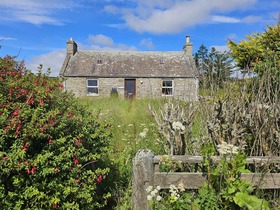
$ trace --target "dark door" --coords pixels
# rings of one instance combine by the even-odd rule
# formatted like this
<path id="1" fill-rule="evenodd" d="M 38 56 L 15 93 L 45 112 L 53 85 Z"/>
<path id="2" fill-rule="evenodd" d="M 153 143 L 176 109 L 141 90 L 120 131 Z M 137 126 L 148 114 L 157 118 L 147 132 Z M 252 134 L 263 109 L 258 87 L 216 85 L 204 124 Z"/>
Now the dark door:
<path id="1" fill-rule="evenodd" d="M 131 99 L 135 97 L 136 89 L 136 79 L 125 79 L 125 97 Z"/>

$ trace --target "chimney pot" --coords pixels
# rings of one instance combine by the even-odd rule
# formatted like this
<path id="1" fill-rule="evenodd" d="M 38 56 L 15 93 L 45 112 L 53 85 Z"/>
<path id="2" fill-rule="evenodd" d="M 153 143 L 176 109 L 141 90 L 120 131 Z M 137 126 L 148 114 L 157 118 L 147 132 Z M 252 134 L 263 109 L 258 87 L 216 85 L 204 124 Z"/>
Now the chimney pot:
<path id="1" fill-rule="evenodd" d="M 74 55 L 77 51 L 77 45 L 75 41 L 74 41 L 72 37 L 71 36 L 70 41 L 69 39 L 66 43 L 67 47 L 67 55 L 73 56 L 71 55 Z"/>
<path id="2" fill-rule="evenodd" d="M 189 43 L 190 41 L 190 36 L 188 35 L 186 35 L 186 43 Z"/>

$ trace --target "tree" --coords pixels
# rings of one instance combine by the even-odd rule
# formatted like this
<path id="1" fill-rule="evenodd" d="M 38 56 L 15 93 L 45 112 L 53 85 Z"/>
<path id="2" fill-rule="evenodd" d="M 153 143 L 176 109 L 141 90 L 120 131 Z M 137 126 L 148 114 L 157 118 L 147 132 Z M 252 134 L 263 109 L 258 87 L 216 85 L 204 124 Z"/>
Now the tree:
<path id="1" fill-rule="evenodd" d="M 204 74 L 205 73 L 206 65 L 205 65 L 207 61 L 208 57 L 208 50 L 205 45 L 202 44 L 199 48 L 197 52 L 194 55 L 195 63 L 198 70 L 200 74 Z"/>
<path id="2" fill-rule="evenodd" d="M 241 40 L 238 44 L 231 40 L 229 40 L 228 45 L 232 51 L 232 55 L 238 67 L 244 70 L 252 71 L 257 73 L 262 76 L 265 70 L 266 69 L 257 69 L 258 65 L 262 65 L 265 63 L 273 61 L 278 68 L 279 72 L 280 62 L 280 24 L 276 24 L 275 26 L 267 26 L 267 31 L 260 33 L 256 33 L 247 36 L 247 40 Z"/>
<path id="3" fill-rule="evenodd" d="M 98 158 L 106 147 L 110 133 L 106 130 L 109 125 L 102 123 L 78 104 L 76 99 L 70 94 L 62 91 L 63 87 L 59 78 L 51 78 L 39 71 L 36 75 L 25 69 L 23 62 L 17 62 L 13 57 L 0 58 L 0 175 L 0 206 L 4 209 L 49 209 L 53 208 L 70 209 L 96 209 L 105 205 L 109 194 L 102 191 L 102 182 L 109 170 L 108 168 L 98 168 Z"/>
<path id="4" fill-rule="evenodd" d="M 204 88 L 215 87 L 223 87 L 223 83 L 229 78 L 232 72 L 233 67 L 232 64 L 232 60 L 230 57 L 230 53 L 226 51 L 223 52 L 217 51 L 213 46 L 208 54 L 208 49 L 203 45 L 201 45 L 198 51 L 194 55 L 195 62 L 197 67 L 199 71 L 199 75 L 200 83 Z"/>
<path id="5" fill-rule="evenodd" d="M 237 44 L 231 40 L 228 43 L 229 46 L 232 52 L 233 57 L 238 66 L 246 72 L 253 72 L 258 75 L 258 79 L 256 82 L 260 83 L 259 85 L 255 85 L 255 87 L 262 86 L 267 96 L 267 100 L 277 100 L 280 96 L 279 97 L 280 85 L 280 26 L 279 22 L 274 26 L 267 26 L 267 30 L 262 33 L 256 33 L 247 36 L 247 40 L 242 40 Z"/>

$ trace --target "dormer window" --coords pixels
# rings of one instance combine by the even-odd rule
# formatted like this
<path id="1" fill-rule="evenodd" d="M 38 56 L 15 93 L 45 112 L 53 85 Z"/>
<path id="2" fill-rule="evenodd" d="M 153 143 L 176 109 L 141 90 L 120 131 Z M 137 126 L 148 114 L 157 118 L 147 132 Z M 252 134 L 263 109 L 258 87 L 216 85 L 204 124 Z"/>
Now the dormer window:
<path id="1" fill-rule="evenodd" d="M 102 64 L 102 59 L 98 59 L 97 62 L 97 64 Z"/>

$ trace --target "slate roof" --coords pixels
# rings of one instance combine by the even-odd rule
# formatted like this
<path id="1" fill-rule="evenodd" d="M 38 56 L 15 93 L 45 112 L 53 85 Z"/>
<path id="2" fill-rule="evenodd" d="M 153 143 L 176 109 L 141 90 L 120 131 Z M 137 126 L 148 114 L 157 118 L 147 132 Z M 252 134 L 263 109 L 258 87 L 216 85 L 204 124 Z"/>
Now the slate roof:
<path id="1" fill-rule="evenodd" d="M 174 77 L 185 78 L 197 76 L 197 71 L 192 57 L 184 55 L 184 51 L 153 52 L 133 51 L 89 51 L 84 50 L 82 51 L 78 51 L 72 56 L 67 55 L 59 75 L 66 77 L 133 77 L 135 78 L 140 77 L 144 78 L 151 77 Z"/>

